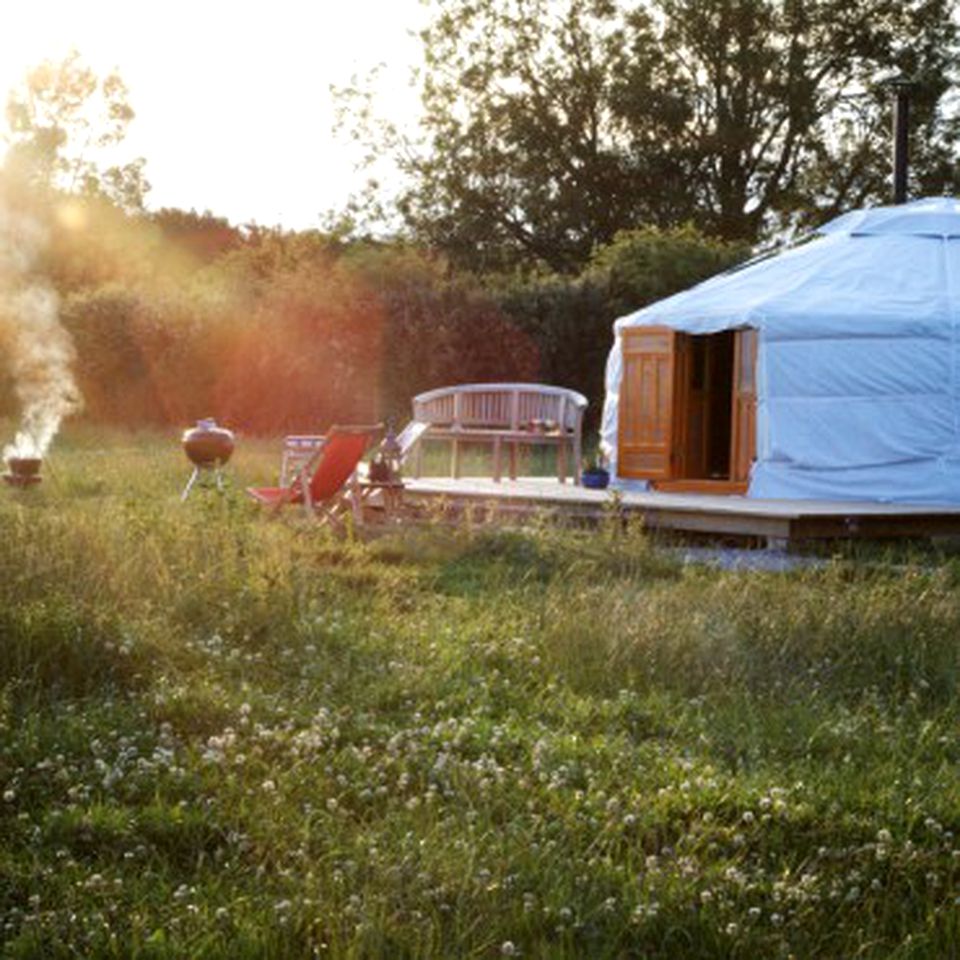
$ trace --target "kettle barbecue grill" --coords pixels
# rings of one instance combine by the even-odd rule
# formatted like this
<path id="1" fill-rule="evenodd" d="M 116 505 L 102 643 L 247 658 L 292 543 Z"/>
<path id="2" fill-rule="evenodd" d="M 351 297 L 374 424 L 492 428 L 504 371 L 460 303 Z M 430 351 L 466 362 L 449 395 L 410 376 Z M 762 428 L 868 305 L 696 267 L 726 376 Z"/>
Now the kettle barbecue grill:
<path id="1" fill-rule="evenodd" d="M 184 431 L 182 438 L 182 444 L 187 457 L 193 465 L 193 470 L 181 496 L 181 502 L 186 500 L 197 481 L 205 474 L 212 475 L 218 490 L 223 490 L 222 467 L 229 461 L 235 446 L 235 440 L 233 432 L 223 427 L 218 426 L 213 418 L 200 419 L 195 426 Z"/>

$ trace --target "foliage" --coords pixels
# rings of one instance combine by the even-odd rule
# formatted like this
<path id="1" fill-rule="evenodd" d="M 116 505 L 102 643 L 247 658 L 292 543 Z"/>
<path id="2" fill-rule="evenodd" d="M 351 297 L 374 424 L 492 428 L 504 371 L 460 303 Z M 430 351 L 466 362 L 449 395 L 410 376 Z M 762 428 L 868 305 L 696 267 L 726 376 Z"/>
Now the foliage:
<path id="1" fill-rule="evenodd" d="M 402 243 L 351 242 L 316 232 L 292 233 L 258 228 L 230 229 L 197 214 L 131 215 L 97 199 L 61 198 L 36 207 L 32 214 L 50 237 L 42 268 L 59 290 L 61 317 L 77 348 L 77 372 L 88 420 L 126 425 L 180 425 L 207 414 L 256 433 L 315 431 L 333 423 L 407 417 L 411 398 L 424 390 L 457 382 L 531 380 L 565 385 L 582 391 L 591 401 L 590 418 L 599 414 L 613 319 L 654 299 L 676 292 L 737 260 L 743 248 L 706 238 L 693 229 L 629 231 L 596 252 L 591 265 L 581 276 L 505 274 L 481 277 L 452 269 L 445 259 Z M 13 413 L 14 399 L 5 382 L 0 382 L 0 409 Z"/>
<path id="2" fill-rule="evenodd" d="M 753 242 L 797 221 L 822 216 L 887 196 L 889 92 L 877 81 L 901 72 L 914 79 L 915 183 L 928 193 L 949 185 L 956 123 L 944 113 L 958 38 L 952 0 L 789 2 L 766 0 L 659 0 L 650 4 L 609 0 L 458 0 L 436 4 L 434 19 L 424 32 L 423 117 L 414 139 L 388 124 L 376 127 L 361 110 L 353 134 L 368 137 L 373 157 L 391 151 L 408 184 L 398 202 L 415 237 L 445 252 L 458 265 L 482 271 L 519 263 L 573 273 L 584 266 L 595 246 L 610 243 L 618 231 L 643 225 L 676 226 L 689 221 L 728 240 Z M 347 104 L 364 99 L 362 90 L 342 92 Z"/>
<path id="3" fill-rule="evenodd" d="M 606 297 L 618 316 L 645 306 L 685 289 L 746 259 L 750 248 L 744 243 L 729 243 L 706 236 L 689 225 L 671 230 L 661 230 L 651 227 L 619 232 L 612 242 L 594 253 L 587 275 L 595 278 L 604 284 Z"/>
<path id="4" fill-rule="evenodd" d="M 163 208 L 149 215 L 149 220 L 160 228 L 165 241 L 180 246 L 202 264 L 210 263 L 228 252 L 241 246 L 244 240 L 243 232 L 229 223 L 225 218 L 217 217 L 208 211 L 200 214 L 193 210 L 185 211 L 173 208 Z"/>
<path id="5" fill-rule="evenodd" d="M 74 51 L 60 62 L 47 61 L 29 71 L 22 85 L 9 93 L 6 109 L 8 150 L 4 166 L 19 179 L 35 188 L 51 189 L 67 193 L 107 198 L 126 210 L 140 209 L 149 186 L 144 178 L 144 159 L 111 164 L 110 160 L 123 140 L 134 113 L 128 102 L 126 85 L 116 73 L 100 78 L 83 63 L 78 53 Z"/>
<path id="6" fill-rule="evenodd" d="M 934 957 L 951 955 L 958 936 L 957 632 L 960 627 L 956 560 L 931 552 L 832 560 L 779 575 L 681 567 L 642 532 L 615 525 L 591 531 L 418 528 L 365 543 L 334 541 L 302 521 L 267 522 L 230 493 L 176 502 L 186 463 L 169 439 L 75 431 L 59 446 L 55 472 L 39 489 L 0 497 L 0 924 L 4 957 L 449 957 Z M 237 487 L 263 479 L 276 468 L 274 450 L 245 441 L 231 465 Z"/>
<path id="7" fill-rule="evenodd" d="M 660 39 L 672 52 L 691 119 L 697 164 L 692 172 L 694 193 L 706 230 L 729 239 L 755 241 L 769 223 L 780 225 L 793 214 L 817 222 L 856 206 L 890 199 L 890 89 L 884 82 L 898 76 L 910 78 L 914 136 L 913 177 L 922 195 L 941 192 L 952 183 L 952 156 L 957 140 L 957 117 L 944 115 L 956 61 L 958 36 L 954 0 L 829 0 L 823 3 L 712 0 L 657 0 L 666 22 Z"/>
<path id="8" fill-rule="evenodd" d="M 503 310 L 537 344 L 539 360 L 538 377 L 541 381 L 566 385 L 583 392 L 590 400 L 587 421 L 590 428 L 599 420 L 604 392 L 604 371 L 612 340 L 612 324 L 617 318 L 686 288 L 740 261 L 747 253 L 745 246 L 709 239 L 690 226 L 669 230 L 650 228 L 619 233 L 610 245 L 597 249 L 588 268 L 577 278 L 553 275 L 488 278 L 486 284 Z"/>

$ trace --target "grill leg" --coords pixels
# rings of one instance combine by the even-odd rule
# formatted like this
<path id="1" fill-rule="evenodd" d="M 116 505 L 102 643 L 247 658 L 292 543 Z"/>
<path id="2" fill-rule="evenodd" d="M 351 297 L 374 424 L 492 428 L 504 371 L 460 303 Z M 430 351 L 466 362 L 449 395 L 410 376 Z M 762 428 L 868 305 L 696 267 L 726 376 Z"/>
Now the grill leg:
<path id="1" fill-rule="evenodd" d="M 194 467 L 193 471 L 181 495 L 181 502 L 185 502 L 189 495 L 199 476 L 199 467 Z"/>

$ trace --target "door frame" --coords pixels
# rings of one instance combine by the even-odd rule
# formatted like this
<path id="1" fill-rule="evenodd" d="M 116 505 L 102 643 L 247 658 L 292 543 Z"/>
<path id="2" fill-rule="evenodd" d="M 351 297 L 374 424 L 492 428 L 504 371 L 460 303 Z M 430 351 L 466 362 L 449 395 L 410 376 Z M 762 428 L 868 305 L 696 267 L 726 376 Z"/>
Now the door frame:
<path id="1" fill-rule="evenodd" d="M 652 489 L 677 493 L 745 494 L 748 490 L 750 469 L 756 457 L 756 365 L 759 334 L 755 328 L 743 327 L 734 330 L 734 358 L 731 389 L 731 422 L 730 475 L 728 479 L 685 478 L 683 440 L 687 433 L 685 399 L 689 337 L 696 336 L 660 326 L 628 328 L 622 331 L 622 370 L 618 416 L 618 474 L 625 478 L 649 480 Z M 651 421 L 645 414 L 645 398 L 662 395 L 664 385 L 660 379 L 669 376 L 669 411 L 658 410 L 662 435 L 664 422 L 670 423 L 665 436 L 644 437 Z M 653 468 L 629 467 L 629 456 L 642 464 L 654 450 Z M 654 369 L 657 382 L 652 385 L 639 382 L 646 370 L 648 377 Z M 623 414 L 631 411 L 636 421 L 628 427 Z M 626 473 L 623 469 L 625 451 L 628 456 Z M 638 382 L 628 382 L 631 374 L 635 374 Z"/>

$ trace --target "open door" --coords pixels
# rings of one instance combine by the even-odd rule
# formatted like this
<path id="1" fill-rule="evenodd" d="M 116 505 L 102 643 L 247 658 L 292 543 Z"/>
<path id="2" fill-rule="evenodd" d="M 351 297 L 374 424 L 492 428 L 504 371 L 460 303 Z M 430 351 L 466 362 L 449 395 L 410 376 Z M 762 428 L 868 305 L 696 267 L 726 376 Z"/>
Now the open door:
<path id="1" fill-rule="evenodd" d="M 677 336 L 673 330 L 663 327 L 626 328 L 622 333 L 622 360 L 623 364 L 618 413 L 618 472 L 620 476 L 639 479 L 667 479 L 672 477 L 674 433 L 675 348 Z"/>
<path id="2" fill-rule="evenodd" d="M 750 468 L 756 456 L 756 366 L 758 335 L 756 330 L 747 328 L 737 331 L 734 348 L 734 364 L 732 404 L 731 480 L 746 484 L 749 480 Z"/>
<path id="3" fill-rule="evenodd" d="M 622 331 L 623 370 L 620 391 L 618 449 L 618 473 L 624 477 L 649 480 L 658 489 L 683 492 L 745 493 L 756 450 L 756 375 L 757 331 L 748 329 L 700 335 L 683 334 L 664 327 L 640 327 Z"/>

